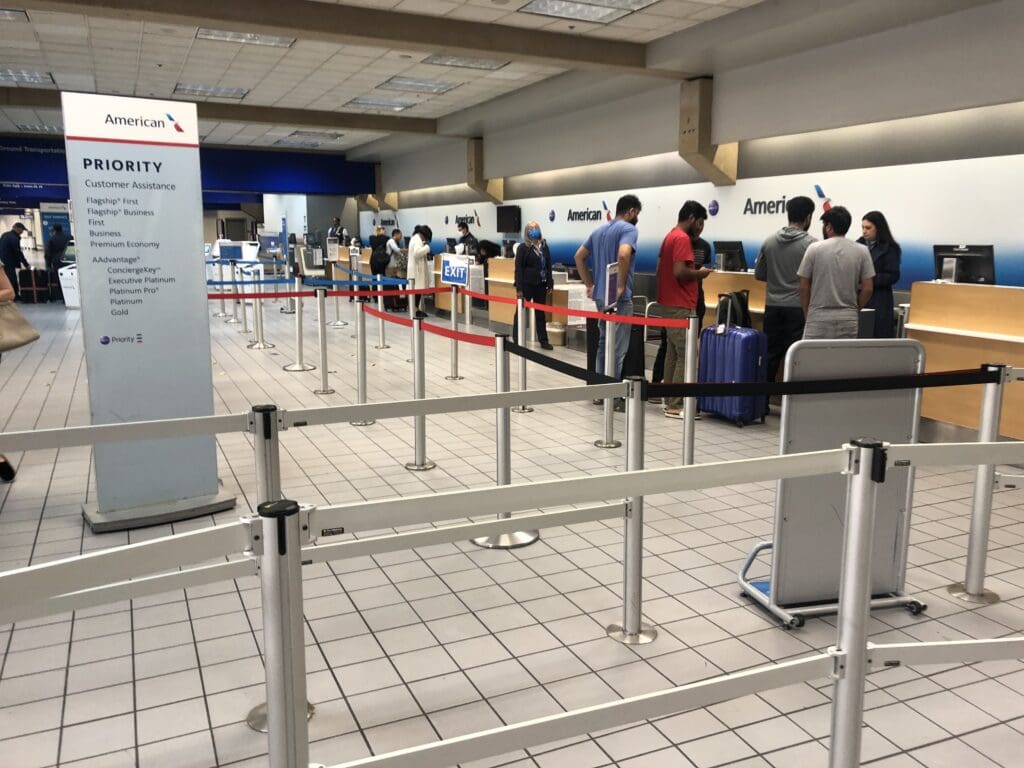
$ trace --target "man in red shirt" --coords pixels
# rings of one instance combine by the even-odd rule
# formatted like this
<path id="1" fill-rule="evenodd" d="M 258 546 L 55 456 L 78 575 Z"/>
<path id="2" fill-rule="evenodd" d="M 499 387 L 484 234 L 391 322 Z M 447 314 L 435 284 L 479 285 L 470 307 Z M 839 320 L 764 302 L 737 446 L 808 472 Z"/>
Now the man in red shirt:
<path id="1" fill-rule="evenodd" d="M 713 272 L 707 267 L 695 268 L 691 238 L 698 235 L 708 214 L 703 205 L 694 201 L 687 201 L 679 211 L 678 224 L 665 237 L 659 253 L 657 272 L 658 287 L 657 300 L 664 308 L 664 316 L 672 318 L 695 317 L 699 294 L 699 282 Z M 665 382 L 683 382 L 685 375 L 686 328 L 666 328 L 667 346 L 664 376 Z M 669 398 L 665 406 L 665 415 L 670 418 L 682 418 L 682 398 Z"/>

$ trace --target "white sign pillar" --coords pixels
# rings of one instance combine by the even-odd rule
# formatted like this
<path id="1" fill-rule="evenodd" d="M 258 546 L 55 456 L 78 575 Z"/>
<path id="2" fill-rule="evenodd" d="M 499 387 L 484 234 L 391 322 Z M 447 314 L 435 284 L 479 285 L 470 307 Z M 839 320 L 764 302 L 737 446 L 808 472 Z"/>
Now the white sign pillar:
<path id="1" fill-rule="evenodd" d="M 211 353 L 203 255 L 202 212 L 196 105 L 192 104 L 75 93 L 62 93 L 69 185 L 77 222 L 76 241 L 92 423 L 98 424 L 212 415 L 213 409 Z M 92 529 L 98 532 L 161 524 L 234 507 L 234 497 L 218 493 L 216 447 L 213 436 L 108 443 L 95 446 L 96 500 L 83 511 Z"/>

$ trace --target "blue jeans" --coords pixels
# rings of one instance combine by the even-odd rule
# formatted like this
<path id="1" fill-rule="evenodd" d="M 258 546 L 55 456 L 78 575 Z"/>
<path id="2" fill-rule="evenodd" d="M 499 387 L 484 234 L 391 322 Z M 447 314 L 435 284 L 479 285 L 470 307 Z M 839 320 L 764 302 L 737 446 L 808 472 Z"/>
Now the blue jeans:
<path id="1" fill-rule="evenodd" d="M 609 375 L 616 379 L 620 379 L 624 359 L 628 349 L 630 337 L 631 325 L 623 323 L 615 323 L 615 371 Z M 600 331 L 596 363 L 596 373 L 605 374 L 605 342 L 606 322 L 602 321 L 600 325 Z M 615 313 L 619 315 L 634 315 L 632 296 L 627 299 L 619 299 L 615 306 Z M 596 299 L 598 311 L 604 312 L 607 308 L 603 301 Z"/>

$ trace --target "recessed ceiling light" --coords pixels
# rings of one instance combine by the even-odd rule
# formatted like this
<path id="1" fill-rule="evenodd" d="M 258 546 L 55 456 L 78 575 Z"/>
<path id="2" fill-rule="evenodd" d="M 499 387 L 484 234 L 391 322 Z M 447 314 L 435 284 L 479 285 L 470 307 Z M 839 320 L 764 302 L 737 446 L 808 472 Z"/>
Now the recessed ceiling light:
<path id="1" fill-rule="evenodd" d="M 379 89 L 421 93 L 442 94 L 450 91 L 455 88 L 456 84 L 434 81 L 423 80 L 400 76 L 394 76 L 377 86 Z"/>
<path id="2" fill-rule="evenodd" d="M 289 134 L 286 138 L 311 140 L 324 142 L 333 141 L 339 141 L 343 138 L 344 134 L 339 132 L 322 131 L 312 130 L 295 130 Z"/>
<path id="3" fill-rule="evenodd" d="M 0 9 L 0 21 L 15 22 L 28 22 L 29 20 L 27 14 L 24 10 L 10 9 Z"/>
<path id="4" fill-rule="evenodd" d="M 358 97 L 347 102 L 346 106 L 357 106 L 387 109 L 394 111 L 400 111 L 415 106 L 415 102 L 395 100 L 371 97 Z"/>
<path id="5" fill-rule="evenodd" d="M 19 131 L 24 132 L 36 133 L 57 134 L 63 133 L 63 128 L 59 126 L 43 124 L 17 124 L 16 127 Z"/>
<path id="6" fill-rule="evenodd" d="M 205 28 L 199 28 L 195 38 L 200 39 L 267 46 L 272 47 L 289 48 L 296 42 L 296 38 L 282 37 L 257 33 L 238 32 Z"/>
<path id="7" fill-rule="evenodd" d="M 440 66 L 457 67 L 484 70 L 497 70 L 507 65 L 509 61 L 504 61 L 481 58 L 477 58 L 443 54 L 434 54 L 422 60 L 420 63 Z"/>
<path id="8" fill-rule="evenodd" d="M 43 72 L 32 70 L 5 68 L 0 69 L 0 82 L 35 84 L 53 84 L 54 80 L 49 72 Z"/>
<path id="9" fill-rule="evenodd" d="M 279 146 L 297 148 L 319 148 L 322 143 L 318 141 L 298 140 L 287 138 L 282 138 L 273 142 L 273 146 Z"/>
<path id="10" fill-rule="evenodd" d="M 629 11 L 615 8 L 610 8 L 569 0 L 533 0 L 518 10 L 521 12 L 574 20 L 605 24 L 628 15 Z"/>
<path id="11" fill-rule="evenodd" d="M 174 94 L 193 96 L 238 99 L 242 99 L 248 94 L 248 89 L 198 84 L 176 83 Z"/>

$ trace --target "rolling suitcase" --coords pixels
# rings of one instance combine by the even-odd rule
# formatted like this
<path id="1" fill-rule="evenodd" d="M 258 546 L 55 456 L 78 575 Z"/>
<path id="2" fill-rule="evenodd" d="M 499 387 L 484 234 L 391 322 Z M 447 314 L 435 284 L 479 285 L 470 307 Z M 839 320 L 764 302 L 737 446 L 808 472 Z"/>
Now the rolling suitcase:
<path id="1" fill-rule="evenodd" d="M 751 383 L 766 381 L 767 349 L 767 338 L 764 333 L 755 329 L 731 325 L 728 309 L 725 324 L 708 327 L 701 332 L 698 362 L 698 382 Z M 698 410 L 730 420 L 740 427 L 758 420 L 763 423 L 767 414 L 767 402 L 763 395 L 753 396 L 703 396 L 698 398 Z"/>
<path id="2" fill-rule="evenodd" d="M 48 275 L 45 270 L 37 269 L 25 269 L 18 272 L 19 288 L 19 294 L 23 303 L 36 304 L 48 302 L 50 292 Z"/>

